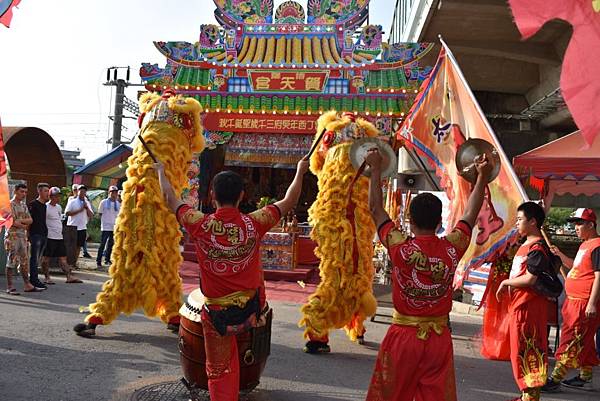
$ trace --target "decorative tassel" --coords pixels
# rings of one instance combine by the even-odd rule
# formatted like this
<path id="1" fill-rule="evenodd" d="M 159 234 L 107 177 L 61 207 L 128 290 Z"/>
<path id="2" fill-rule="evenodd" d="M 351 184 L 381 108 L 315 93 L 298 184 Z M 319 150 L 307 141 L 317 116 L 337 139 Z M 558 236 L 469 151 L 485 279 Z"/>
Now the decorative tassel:
<path id="1" fill-rule="evenodd" d="M 544 192 L 545 182 L 545 180 L 534 176 L 530 176 L 529 179 L 529 183 L 532 188 L 536 190 L 541 194 Z"/>

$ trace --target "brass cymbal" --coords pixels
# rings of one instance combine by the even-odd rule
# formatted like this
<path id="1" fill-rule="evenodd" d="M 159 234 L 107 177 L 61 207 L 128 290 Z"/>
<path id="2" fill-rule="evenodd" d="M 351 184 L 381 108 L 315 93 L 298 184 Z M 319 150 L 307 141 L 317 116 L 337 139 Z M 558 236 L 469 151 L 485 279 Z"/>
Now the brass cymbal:
<path id="1" fill-rule="evenodd" d="M 489 163 L 493 166 L 488 182 L 493 181 L 499 174 L 501 166 L 500 156 L 497 150 L 491 143 L 479 138 L 471 138 L 464 142 L 459 148 L 456 154 L 455 161 L 458 172 L 463 178 L 472 183 L 476 182 L 477 173 L 475 165 L 475 160 L 479 157 L 485 154 Z"/>
<path id="2" fill-rule="evenodd" d="M 393 149 L 385 142 L 379 139 L 372 137 L 368 137 L 359 139 L 353 142 L 349 152 L 349 156 L 354 168 L 358 171 L 370 149 L 377 148 L 382 156 L 383 160 L 382 165 L 382 178 L 386 178 L 396 174 L 397 168 L 397 157 Z M 370 169 L 367 168 L 362 174 L 370 178 Z"/>

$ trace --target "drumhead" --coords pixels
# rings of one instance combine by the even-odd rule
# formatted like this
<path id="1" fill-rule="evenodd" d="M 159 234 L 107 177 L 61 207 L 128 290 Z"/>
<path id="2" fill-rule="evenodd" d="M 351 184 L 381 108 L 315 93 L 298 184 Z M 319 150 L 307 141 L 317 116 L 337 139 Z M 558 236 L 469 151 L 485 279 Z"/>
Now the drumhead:
<path id="1" fill-rule="evenodd" d="M 186 318 L 191 321 L 197 322 L 201 322 L 201 312 L 204 302 L 204 297 L 200 289 L 196 289 L 189 294 L 187 300 L 181 307 L 179 311 L 180 315 Z"/>

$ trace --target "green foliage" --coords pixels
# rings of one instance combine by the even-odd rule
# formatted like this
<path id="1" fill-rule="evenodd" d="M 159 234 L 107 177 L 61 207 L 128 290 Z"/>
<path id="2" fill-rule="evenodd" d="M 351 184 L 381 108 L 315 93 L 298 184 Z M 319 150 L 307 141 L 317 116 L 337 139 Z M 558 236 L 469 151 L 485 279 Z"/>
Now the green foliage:
<path id="1" fill-rule="evenodd" d="M 62 187 L 61 190 L 61 199 L 59 203 L 61 206 L 64 213 L 69 196 L 71 196 L 71 188 L 69 187 Z"/>
<path id="2" fill-rule="evenodd" d="M 570 208 L 552 207 L 547 215 L 545 225 L 549 227 L 554 229 L 561 228 L 567 224 L 567 220 L 571 215 L 575 209 Z"/>
<path id="3" fill-rule="evenodd" d="M 276 202 L 277 201 L 275 198 L 265 197 L 261 197 L 259 201 L 256 206 L 257 206 L 258 209 L 260 209 L 270 204 L 272 204 Z"/>
<path id="4" fill-rule="evenodd" d="M 99 215 L 95 214 L 89 222 L 87 226 L 87 234 L 90 240 L 90 242 L 94 242 L 99 243 L 101 239 L 101 223 Z"/>

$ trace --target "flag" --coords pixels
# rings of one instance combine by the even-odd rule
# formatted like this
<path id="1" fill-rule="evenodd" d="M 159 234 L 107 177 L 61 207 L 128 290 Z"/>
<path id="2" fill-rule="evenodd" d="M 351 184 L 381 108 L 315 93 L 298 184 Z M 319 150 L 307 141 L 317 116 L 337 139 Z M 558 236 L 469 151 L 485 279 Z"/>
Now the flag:
<path id="1" fill-rule="evenodd" d="M 458 175 L 455 158 L 459 146 L 469 138 L 480 138 L 490 143 L 498 150 L 501 161 L 501 168 L 498 177 L 487 186 L 485 199 L 472 237 L 472 241 L 457 270 L 454 281 L 455 287 L 460 286 L 467 271 L 493 259 L 504 251 L 516 238 L 515 224 L 517 208 L 527 197 L 511 165 L 488 122 L 482 112 L 449 49 L 443 44 L 438 60 L 428 79 L 424 81 L 419 95 L 398 133 L 398 139 L 402 139 L 435 168 L 443 189 L 450 200 L 450 212 L 443 224 L 447 231 L 451 230 L 460 219 L 466 206 L 471 189 L 471 184 Z"/>
<path id="2" fill-rule="evenodd" d="M 5 227 L 8 229 L 12 224 L 12 220 L 10 202 L 8 182 L 6 159 L 4 150 L 3 139 L 2 126 L 0 121 L 0 228 Z"/>
<path id="3" fill-rule="evenodd" d="M 600 13 L 600 3 L 596 0 L 570 0 L 566 2 L 562 0 L 509 0 L 516 25 L 524 38 L 532 37 L 548 20 L 561 19 L 570 23 L 574 29 L 563 59 L 560 81 L 561 92 L 566 104 L 589 147 L 600 133 L 600 119 L 598 119 L 597 102 L 600 97 L 600 80 L 598 80 L 598 67 L 600 63 Z"/>
<path id="4" fill-rule="evenodd" d="M 9 27 L 12 17 L 12 8 L 17 6 L 21 0 L 0 0 L 0 23 L 8 27 Z"/>

